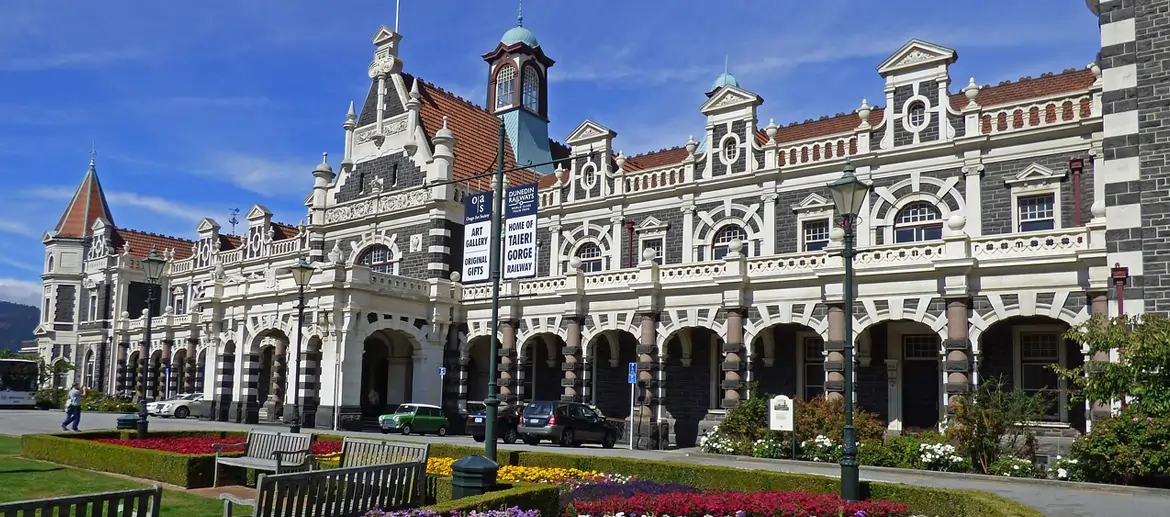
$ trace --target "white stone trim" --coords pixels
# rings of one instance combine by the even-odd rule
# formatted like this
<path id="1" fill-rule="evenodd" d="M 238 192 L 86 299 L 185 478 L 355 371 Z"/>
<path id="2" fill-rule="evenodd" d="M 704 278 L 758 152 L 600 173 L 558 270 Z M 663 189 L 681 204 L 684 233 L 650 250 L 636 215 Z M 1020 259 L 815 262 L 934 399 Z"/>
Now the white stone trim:
<path id="1" fill-rule="evenodd" d="M 908 132 L 915 134 L 914 143 L 919 143 L 918 134 L 929 126 L 932 120 L 932 104 L 928 98 L 918 92 L 918 83 L 914 84 L 914 94 L 904 102 L 901 108 L 901 118 L 902 127 Z M 922 123 L 918 125 L 914 125 L 911 121 L 910 107 L 917 102 L 921 102 L 923 106 L 923 119 Z"/>
<path id="2" fill-rule="evenodd" d="M 1106 206 L 1106 220 L 1108 229 L 1140 228 L 1142 224 L 1141 204 L 1128 204 L 1124 205 Z"/>
<path id="3" fill-rule="evenodd" d="M 1116 91 L 1137 86 L 1137 73 L 1136 64 L 1129 64 L 1111 68 L 1107 68 L 1102 71 L 1103 91 Z"/>
<path id="4" fill-rule="evenodd" d="M 1136 109 L 1117 113 L 1104 115 L 1104 138 L 1130 135 L 1139 133 L 1139 113 Z"/>
<path id="5" fill-rule="evenodd" d="M 1101 37 L 1101 46 L 1103 47 L 1133 42 L 1136 40 L 1135 21 L 1134 17 L 1114 22 L 1102 24 L 1100 25 Z"/>

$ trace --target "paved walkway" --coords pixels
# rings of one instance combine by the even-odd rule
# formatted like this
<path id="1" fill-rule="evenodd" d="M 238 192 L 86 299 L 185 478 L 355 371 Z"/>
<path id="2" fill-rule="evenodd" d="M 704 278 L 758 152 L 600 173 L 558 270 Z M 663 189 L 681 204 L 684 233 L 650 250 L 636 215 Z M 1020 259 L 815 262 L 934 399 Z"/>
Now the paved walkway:
<path id="1" fill-rule="evenodd" d="M 986 491 L 1019 501 L 1054 517 L 1170 517 L 1170 492 L 1099 485 L 1019 480 L 993 477 L 949 475 L 941 473 L 894 469 L 877 469 L 862 467 L 862 479 L 945 488 L 959 488 Z M 833 464 L 724 457 L 701 454 L 692 449 L 660 452 L 588 447 L 586 451 L 548 446 L 513 445 L 499 447 L 503 450 L 538 450 L 542 452 L 587 453 L 591 455 L 619 456 L 662 461 L 676 461 L 750 469 L 761 469 L 837 477 L 840 468 Z M 2 411 L 0 415 L 0 434 L 19 435 L 32 433 L 59 432 L 63 413 L 43 411 Z M 151 429 L 162 430 L 196 429 L 219 430 L 242 430 L 272 427 L 189 420 L 151 419 Z M 117 415 L 87 413 L 82 416 L 82 429 L 114 429 Z M 410 441 L 451 443 L 472 446 L 479 445 L 466 436 L 435 437 L 431 436 L 395 437 Z M 342 435 L 370 436 L 366 433 L 337 432 Z"/>

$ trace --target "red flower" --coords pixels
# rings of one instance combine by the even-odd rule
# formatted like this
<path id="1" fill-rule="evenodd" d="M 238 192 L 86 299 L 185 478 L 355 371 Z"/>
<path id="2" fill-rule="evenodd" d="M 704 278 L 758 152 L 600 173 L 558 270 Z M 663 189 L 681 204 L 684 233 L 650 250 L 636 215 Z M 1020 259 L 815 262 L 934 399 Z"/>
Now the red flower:
<path id="1" fill-rule="evenodd" d="M 572 504 L 577 515 L 612 515 L 622 511 L 628 514 L 665 514 L 677 517 L 700 517 L 706 515 L 717 517 L 835 517 L 841 514 L 854 515 L 860 510 L 870 517 L 899 517 L 906 514 L 908 506 L 903 504 L 881 501 L 844 502 L 836 494 L 821 494 L 794 492 L 769 492 L 747 493 L 710 491 L 697 493 L 639 494 L 629 498 L 615 497 L 592 501 L 577 501 Z"/>
<path id="2" fill-rule="evenodd" d="M 135 439 L 128 440 L 104 438 L 93 440 L 102 443 L 130 447 L 142 448 L 189 455 L 214 454 L 213 444 L 240 444 L 244 442 L 238 438 L 194 437 L 172 437 L 170 438 L 150 438 L 141 440 Z M 339 452 L 341 448 L 341 442 L 316 441 L 312 444 L 311 453 L 320 455 Z M 225 450 L 225 452 L 242 452 L 244 448 L 238 447 Z"/>

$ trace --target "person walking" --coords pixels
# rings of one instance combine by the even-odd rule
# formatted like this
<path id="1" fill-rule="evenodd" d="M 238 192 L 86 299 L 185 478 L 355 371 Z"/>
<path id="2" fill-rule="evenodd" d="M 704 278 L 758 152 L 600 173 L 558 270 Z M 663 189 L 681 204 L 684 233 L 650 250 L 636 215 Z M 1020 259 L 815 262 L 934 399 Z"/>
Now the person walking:
<path id="1" fill-rule="evenodd" d="M 81 403 L 81 398 L 85 395 L 86 390 L 75 383 L 67 393 L 67 401 L 65 410 L 66 414 L 66 418 L 61 427 L 63 431 L 67 431 L 70 424 L 73 431 L 79 431 L 78 426 L 80 421 Z"/>

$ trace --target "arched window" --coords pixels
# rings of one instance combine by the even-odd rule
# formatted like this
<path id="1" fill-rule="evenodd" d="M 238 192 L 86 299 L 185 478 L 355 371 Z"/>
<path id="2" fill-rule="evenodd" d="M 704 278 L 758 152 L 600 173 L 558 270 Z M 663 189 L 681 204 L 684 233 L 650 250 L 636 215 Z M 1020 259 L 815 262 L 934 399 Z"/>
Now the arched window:
<path id="1" fill-rule="evenodd" d="M 749 249 L 750 244 L 747 238 L 747 233 L 738 225 L 733 224 L 722 227 L 716 234 L 712 242 L 712 259 L 717 260 L 723 259 L 729 251 L 729 245 L 734 240 L 739 239 L 743 245 L 740 251 L 740 253 L 746 256 L 750 254 Z"/>
<path id="2" fill-rule="evenodd" d="M 916 242 L 942 239 L 942 220 L 940 212 L 933 204 L 923 201 L 916 201 L 903 208 L 899 213 L 895 221 L 894 238 L 895 242 L 899 243 Z"/>
<path id="3" fill-rule="evenodd" d="M 730 164 L 738 159 L 739 153 L 739 143 L 737 138 L 731 137 L 732 138 L 727 138 L 723 141 L 721 153 L 721 161 L 725 164 Z"/>
<path id="4" fill-rule="evenodd" d="M 524 68 L 522 79 L 522 103 L 525 108 L 533 112 L 539 112 L 540 93 L 540 78 L 536 68 L 529 66 Z"/>
<path id="5" fill-rule="evenodd" d="M 504 66 L 498 72 L 496 78 L 496 94 L 495 105 L 497 109 L 509 107 L 513 105 L 514 99 L 514 86 L 516 73 L 514 68 L 510 66 Z"/>
<path id="6" fill-rule="evenodd" d="M 84 386 L 89 387 L 95 386 L 95 363 L 94 354 L 92 350 L 86 352 L 84 367 Z"/>
<path id="7" fill-rule="evenodd" d="M 926 108 L 925 104 L 919 101 L 915 101 L 909 106 L 908 113 L 908 123 L 912 128 L 919 129 L 926 125 Z"/>
<path id="8" fill-rule="evenodd" d="M 602 251 L 598 245 L 591 243 L 587 243 L 578 248 L 577 257 L 581 259 L 581 263 L 580 270 L 584 272 L 598 272 L 604 270 L 604 259 Z"/>
<path id="9" fill-rule="evenodd" d="M 53 256 L 50 256 L 48 260 L 47 267 L 47 272 L 51 273 L 54 272 L 55 265 L 54 258 Z"/>
<path id="10" fill-rule="evenodd" d="M 393 256 L 392 252 L 387 246 L 378 244 L 371 247 L 362 254 L 357 263 L 364 266 L 369 267 L 372 271 L 393 274 L 397 274 L 397 257 Z"/>

